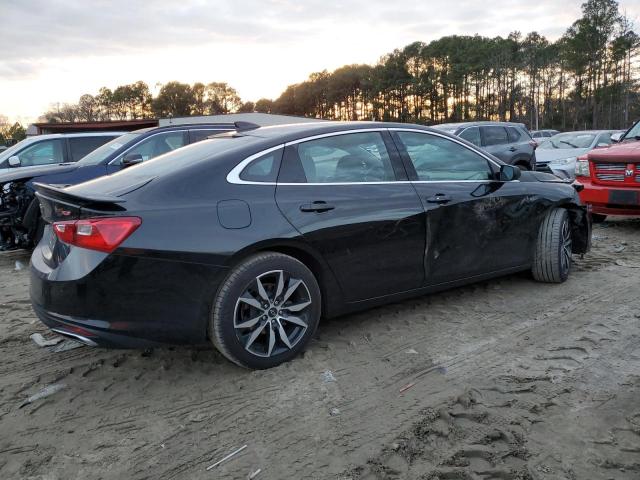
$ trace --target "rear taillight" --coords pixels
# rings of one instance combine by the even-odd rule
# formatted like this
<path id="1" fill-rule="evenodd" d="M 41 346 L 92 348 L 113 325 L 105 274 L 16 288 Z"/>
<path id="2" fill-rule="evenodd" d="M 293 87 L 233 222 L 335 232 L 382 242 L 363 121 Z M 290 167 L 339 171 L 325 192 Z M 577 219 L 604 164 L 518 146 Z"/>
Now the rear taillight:
<path id="1" fill-rule="evenodd" d="M 140 226 L 142 222 L 140 218 L 136 217 L 110 217 L 108 218 L 101 218 L 56 222 L 53 225 L 53 229 L 59 239 L 63 242 L 72 245 L 88 249 L 109 253 L 113 251 Z"/>
<path id="2" fill-rule="evenodd" d="M 576 177 L 590 177 L 589 164 L 589 160 L 585 157 L 578 157 L 576 161 L 575 168 L 575 173 Z"/>

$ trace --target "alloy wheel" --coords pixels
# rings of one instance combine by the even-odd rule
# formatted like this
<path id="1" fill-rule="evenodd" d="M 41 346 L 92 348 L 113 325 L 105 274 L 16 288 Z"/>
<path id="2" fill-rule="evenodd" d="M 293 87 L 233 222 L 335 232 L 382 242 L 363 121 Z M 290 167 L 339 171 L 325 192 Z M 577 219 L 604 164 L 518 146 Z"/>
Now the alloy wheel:
<path id="1" fill-rule="evenodd" d="M 291 349 L 302 339 L 308 328 L 310 317 L 311 296 L 308 288 L 304 281 L 295 277 L 283 270 L 275 270 L 261 274 L 248 284 L 236 303 L 234 313 L 234 326 L 237 338 L 247 351 L 254 355 L 262 357 L 271 357 Z"/>
<path id="2" fill-rule="evenodd" d="M 572 255 L 572 243 L 570 227 L 568 219 L 562 224 L 561 239 L 561 267 L 563 272 L 567 272 L 570 268 Z"/>

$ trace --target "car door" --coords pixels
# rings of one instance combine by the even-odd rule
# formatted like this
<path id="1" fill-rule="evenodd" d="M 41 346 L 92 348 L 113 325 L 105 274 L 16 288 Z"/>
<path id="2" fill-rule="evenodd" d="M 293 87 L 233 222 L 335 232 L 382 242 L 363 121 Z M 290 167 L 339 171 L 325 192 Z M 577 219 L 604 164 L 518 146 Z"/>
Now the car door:
<path id="1" fill-rule="evenodd" d="M 19 158 L 21 167 L 26 167 L 47 165 L 65 162 L 65 146 L 62 139 L 50 139 L 31 144 L 15 154 Z"/>
<path id="2" fill-rule="evenodd" d="M 507 131 L 503 126 L 496 125 L 494 126 L 484 126 L 480 127 L 480 131 L 482 139 L 482 148 L 486 151 L 499 158 L 505 162 L 510 163 L 514 151 L 509 143 Z"/>
<path id="3" fill-rule="evenodd" d="M 478 152 L 460 142 L 438 134 L 411 130 L 394 129 L 393 133 L 411 180 L 423 203 L 426 219 L 426 247 L 425 264 L 426 280 L 429 285 L 435 285 L 511 268 L 526 264 L 530 260 L 531 219 L 535 206 L 535 201 L 528 198 L 521 182 L 504 182 L 496 180 L 499 166 Z"/>
<path id="4" fill-rule="evenodd" d="M 348 303 L 418 288 L 424 284 L 423 262 L 425 241 L 425 222 L 422 205 L 416 192 L 408 181 L 398 155 L 388 133 L 382 130 L 341 132 L 299 141 L 286 145 L 276 191 L 276 201 L 282 213 L 312 247 L 322 255 L 332 270 Z"/>

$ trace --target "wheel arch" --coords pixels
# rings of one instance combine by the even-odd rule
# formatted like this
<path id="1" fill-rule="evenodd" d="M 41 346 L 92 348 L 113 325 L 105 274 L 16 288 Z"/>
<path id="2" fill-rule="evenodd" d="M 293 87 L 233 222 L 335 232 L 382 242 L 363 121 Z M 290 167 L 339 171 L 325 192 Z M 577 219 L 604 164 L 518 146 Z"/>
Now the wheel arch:
<path id="1" fill-rule="evenodd" d="M 525 166 L 528 170 L 530 170 L 533 162 L 528 158 L 524 156 L 520 155 L 521 156 L 514 157 L 511 162 L 511 165 L 516 166 L 521 165 Z"/>
<path id="2" fill-rule="evenodd" d="M 253 254 L 268 252 L 275 252 L 290 256 L 301 262 L 313 273 L 317 280 L 320 288 L 322 299 L 322 317 L 332 317 L 340 314 L 344 302 L 342 294 L 334 274 L 321 255 L 308 245 L 302 242 L 282 239 L 261 242 L 242 249 L 231 257 L 228 263 L 229 270 Z"/>
<path id="3" fill-rule="evenodd" d="M 591 244 L 591 220 L 585 207 L 572 202 L 562 202 L 555 207 L 566 209 L 568 212 L 571 224 L 573 248 L 572 249 L 573 253 L 582 254 L 586 253 L 590 250 Z"/>

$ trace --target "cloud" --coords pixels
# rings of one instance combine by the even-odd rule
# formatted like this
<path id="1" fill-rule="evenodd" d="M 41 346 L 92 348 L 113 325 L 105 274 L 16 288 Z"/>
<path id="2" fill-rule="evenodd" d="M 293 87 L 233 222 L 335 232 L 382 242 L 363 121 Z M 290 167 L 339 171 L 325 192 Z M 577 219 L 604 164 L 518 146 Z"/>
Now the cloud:
<path id="1" fill-rule="evenodd" d="M 102 86 L 112 87 L 142 79 L 152 87 L 158 82 L 173 80 L 192 82 L 228 81 L 245 100 L 277 96 L 289 84 L 302 81 L 312 72 L 354 63 L 373 63 L 387 53 L 415 41 L 427 42 L 451 34 L 466 35 L 505 36 L 516 30 L 525 33 L 536 31 L 553 39 L 557 38 L 579 17 L 582 0 L 456 0 L 284 0 L 55 0 L 1 0 L 0 40 L 4 48 L 0 60 L 0 112 L 14 116 L 34 117 L 43 112 L 51 102 L 74 102 L 84 92 L 94 93 Z M 621 0 L 621 9 L 636 19 L 640 13 L 638 0 Z"/>
<path id="2" fill-rule="evenodd" d="M 78 0 L 4 0 L 1 33 L 3 44 L 12 46 L 3 50 L 3 61 L 90 55 L 105 55 L 143 53 L 151 49 L 160 49 L 168 45 L 175 47 L 221 42 L 243 44 L 253 43 L 282 45 L 312 36 L 319 39 L 333 33 L 327 28 L 348 29 L 352 23 L 368 24 L 372 34 L 385 35 L 417 22 L 425 28 L 415 32 L 425 36 L 419 40 L 428 40 L 447 33 L 451 27 L 469 29 L 468 34 L 482 33 L 491 27 L 501 29 L 505 35 L 519 24 L 544 31 L 557 25 L 557 1 L 539 0 L 533 6 L 529 0 L 493 0 L 489 6 L 476 0 L 407 2 L 389 2 L 385 0 L 341 0 L 330 2 L 323 0 L 239 0 L 235 1 L 169 0 L 155 0 L 151 2 L 124 0 L 98 0 L 89 2 Z M 533 12 L 546 10 L 556 16 L 555 24 L 536 25 Z M 580 6 L 575 1 L 574 11 Z"/>

